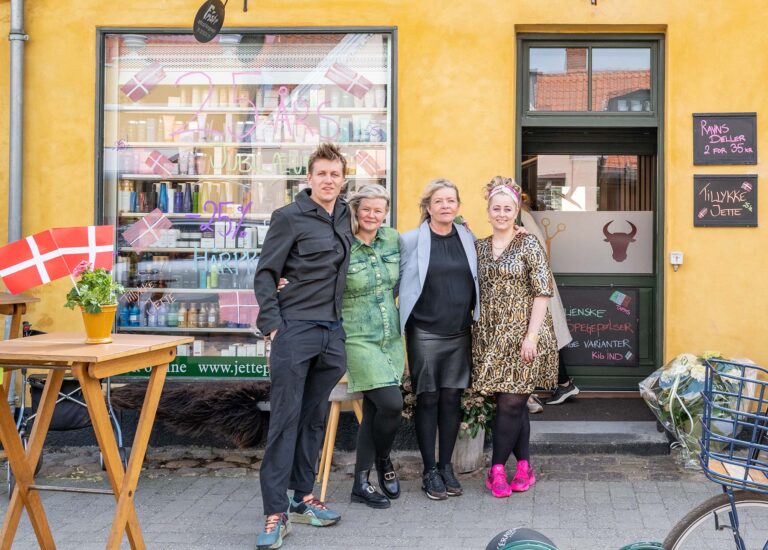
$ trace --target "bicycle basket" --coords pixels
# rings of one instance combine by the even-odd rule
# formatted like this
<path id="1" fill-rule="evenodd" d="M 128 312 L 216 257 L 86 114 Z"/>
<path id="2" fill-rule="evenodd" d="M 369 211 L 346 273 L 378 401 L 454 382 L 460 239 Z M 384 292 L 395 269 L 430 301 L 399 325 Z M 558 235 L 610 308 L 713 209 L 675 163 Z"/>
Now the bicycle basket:
<path id="1" fill-rule="evenodd" d="M 703 394 L 704 400 L 700 461 L 705 474 L 711 481 L 729 487 L 768 494 L 768 460 L 764 454 L 768 449 L 768 418 L 765 413 L 768 402 L 768 370 L 753 364 L 746 364 L 720 359 L 708 359 L 706 363 L 706 376 Z"/>

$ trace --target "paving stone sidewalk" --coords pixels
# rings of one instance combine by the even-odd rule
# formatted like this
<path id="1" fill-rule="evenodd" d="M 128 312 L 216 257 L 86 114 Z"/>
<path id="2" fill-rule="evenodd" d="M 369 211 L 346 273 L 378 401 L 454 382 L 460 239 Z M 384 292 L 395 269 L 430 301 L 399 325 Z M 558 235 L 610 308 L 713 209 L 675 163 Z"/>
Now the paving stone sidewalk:
<path id="1" fill-rule="evenodd" d="M 441 502 L 429 501 L 420 490 L 418 455 L 408 453 L 395 455 L 403 482 L 403 495 L 387 510 L 373 510 L 349 501 L 353 455 L 340 452 L 335 458 L 327 502 L 344 515 L 337 526 L 321 529 L 295 524 L 283 549 L 387 549 L 392 548 L 435 549 L 482 549 L 496 533 L 514 526 L 529 526 L 549 536 L 561 550 L 615 550 L 628 543 L 641 540 L 662 540 L 674 523 L 697 504 L 719 490 L 697 473 L 684 469 L 676 456 L 642 457 L 621 455 L 543 456 L 534 458 L 539 482 L 529 492 L 501 500 L 492 498 L 482 485 L 483 471 L 461 476 L 466 494 Z M 216 449 L 166 448 L 150 452 L 136 496 L 138 513 L 148 548 L 166 550 L 221 550 L 254 548 L 256 532 L 261 528 L 259 478 L 260 450 L 237 451 Z M 62 493 L 41 493 L 58 549 L 87 550 L 104 547 L 114 508 L 112 497 Z M 96 448 L 76 448 L 46 454 L 38 482 L 105 487 L 105 477 L 99 468 Z M 25 514 L 13 549 L 33 549 L 38 547 Z M 6 511 L 7 489 L 0 491 L 0 511 Z"/>

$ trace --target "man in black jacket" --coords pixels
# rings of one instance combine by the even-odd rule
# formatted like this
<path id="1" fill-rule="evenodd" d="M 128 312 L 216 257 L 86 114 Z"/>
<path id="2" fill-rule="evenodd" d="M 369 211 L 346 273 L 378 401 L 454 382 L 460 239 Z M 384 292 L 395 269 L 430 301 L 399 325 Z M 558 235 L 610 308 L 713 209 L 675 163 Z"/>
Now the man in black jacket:
<path id="1" fill-rule="evenodd" d="M 336 146 L 324 142 L 311 156 L 308 165 L 309 188 L 299 193 L 293 203 L 277 210 L 273 213 L 254 280 L 254 289 L 260 308 L 257 324 L 259 329 L 271 342 L 271 411 L 267 442 L 260 473 L 261 487 L 266 525 L 257 542 L 258 549 L 279 548 L 291 521 L 326 527 L 338 522 L 340 517 L 312 495 L 315 475 L 314 469 L 321 445 L 330 392 L 346 370 L 345 336 L 341 323 L 342 300 L 352 240 L 349 207 L 339 196 L 346 175 L 346 161 Z M 277 286 L 280 276 L 291 282 L 278 295 Z M 290 487 L 294 496 L 288 500 L 286 492 Z"/>

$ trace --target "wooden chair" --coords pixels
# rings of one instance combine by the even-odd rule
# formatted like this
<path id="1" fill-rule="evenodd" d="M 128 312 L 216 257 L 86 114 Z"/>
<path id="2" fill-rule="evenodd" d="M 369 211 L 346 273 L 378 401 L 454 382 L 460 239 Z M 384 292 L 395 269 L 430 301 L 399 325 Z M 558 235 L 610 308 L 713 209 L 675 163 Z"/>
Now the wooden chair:
<path id="1" fill-rule="evenodd" d="M 347 411 L 350 407 L 354 412 L 359 423 L 361 423 L 363 414 L 362 407 L 363 394 L 359 392 L 349 393 L 346 374 L 332 390 L 329 399 L 330 407 L 318 472 L 318 481 L 321 485 L 320 501 L 325 501 L 333 454 L 340 413 L 343 405 Z"/>

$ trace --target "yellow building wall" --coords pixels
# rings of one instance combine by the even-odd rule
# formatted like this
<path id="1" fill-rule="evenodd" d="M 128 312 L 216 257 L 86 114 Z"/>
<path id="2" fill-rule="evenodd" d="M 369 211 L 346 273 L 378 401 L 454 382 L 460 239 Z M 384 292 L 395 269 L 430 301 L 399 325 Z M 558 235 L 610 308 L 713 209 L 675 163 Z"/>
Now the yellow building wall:
<path id="1" fill-rule="evenodd" d="M 665 209 L 665 258 L 671 249 L 685 252 L 685 263 L 676 274 L 665 262 L 664 359 L 680 352 L 716 349 L 733 356 L 746 356 L 768 365 L 763 324 L 768 305 L 768 288 L 761 279 L 768 270 L 766 228 L 692 228 L 692 177 L 694 173 L 758 173 L 763 188 L 768 146 L 766 131 L 768 66 L 766 62 L 768 2 L 757 0 L 725 3 L 720 0 L 598 0 L 595 7 L 587 0 L 469 0 L 465 2 L 386 0 L 260 0 L 243 14 L 239 0 L 232 0 L 227 9 L 226 26 L 398 26 L 398 227 L 410 229 L 418 222 L 418 197 L 425 182 L 440 175 L 454 180 L 462 190 L 463 212 L 479 235 L 488 233 L 481 188 L 493 174 L 514 175 L 516 31 L 581 32 L 666 32 Z M 94 116 L 97 26 L 189 28 L 201 0 L 180 0 L 113 2 L 90 0 L 36 0 L 27 2 L 26 31 L 30 36 L 26 51 L 24 235 L 55 226 L 83 224 L 94 220 Z M 692 163 L 692 112 L 758 111 L 760 165 L 747 167 L 694 167 Z M 79 315 L 61 308 L 69 283 L 60 281 L 34 291 L 43 301 L 27 317 L 41 330 L 80 329 Z M 0 194 L 7 198 L 8 118 L 8 40 L 0 41 Z M 6 36 L 9 26 L 9 1 L 0 0 L 0 34 Z M 7 200 L 0 200 L 0 239 L 5 239 Z M 760 225 L 767 224 L 765 199 L 761 198 Z"/>

